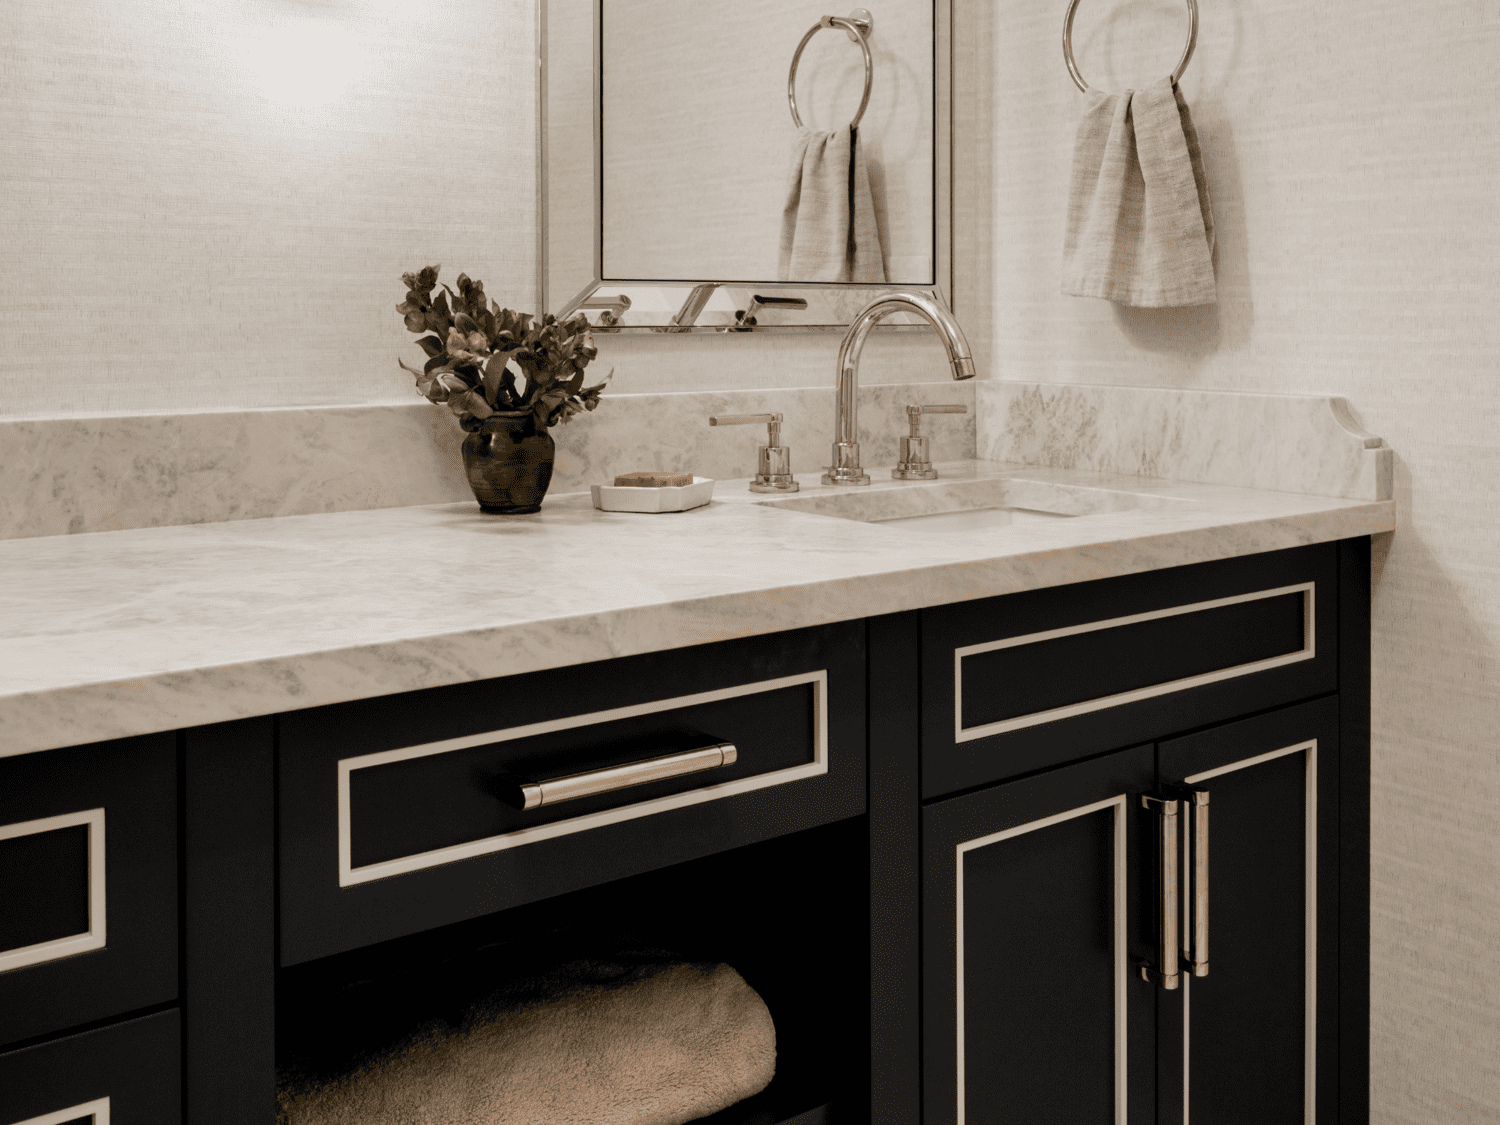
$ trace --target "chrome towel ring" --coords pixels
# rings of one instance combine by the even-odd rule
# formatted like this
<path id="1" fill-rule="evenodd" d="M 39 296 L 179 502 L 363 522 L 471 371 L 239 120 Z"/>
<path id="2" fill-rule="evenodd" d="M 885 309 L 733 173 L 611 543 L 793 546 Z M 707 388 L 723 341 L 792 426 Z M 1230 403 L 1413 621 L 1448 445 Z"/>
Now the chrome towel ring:
<path id="1" fill-rule="evenodd" d="M 864 56 L 865 74 L 864 92 L 857 112 L 850 124 L 851 128 L 857 126 L 867 107 L 871 93 L 873 70 L 872 57 L 866 37 L 873 32 L 873 17 L 868 9 L 856 8 L 846 17 L 825 15 L 805 34 L 796 49 L 791 64 L 788 82 L 788 100 L 792 118 L 798 128 L 803 128 L 803 123 L 798 111 L 795 93 L 795 82 L 798 63 L 807 44 L 816 33 L 825 28 L 841 28 L 847 32 L 851 40 L 859 43 Z"/>
<path id="2" fill-rule="evenodd" d="M 1072 27 L 1079 0 L 1070 0 L 1065 19 L 1062 42 L 1065 60 L 1074 82 L 1082 92 L 1088 92 L 1090 87 L 1081 74 L 1073 54 L 1071 43 Z M 1173 83 L 1177 82 L 1187 67 L 1195 49 L 1198 30 L 1198 13 L 1197 0 L 1186 0 L 1189 18 L 1188 40 L 1182 56 L 1172 74 Z"/>

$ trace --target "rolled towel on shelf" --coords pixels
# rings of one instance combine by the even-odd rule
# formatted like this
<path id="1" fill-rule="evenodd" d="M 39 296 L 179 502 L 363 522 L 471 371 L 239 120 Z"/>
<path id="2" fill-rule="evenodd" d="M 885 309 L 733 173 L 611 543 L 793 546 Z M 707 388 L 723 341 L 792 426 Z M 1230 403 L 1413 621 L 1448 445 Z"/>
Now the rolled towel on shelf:
<path id="1" fill-rule="evenodd" d="M 712 1114 L 764 1089 L 775 1073 L 775 1031 L 769 1011 L 757 993 L 729 965 L 639 960 L 628 956 L 611 961 L 579 960 L 503 987 L 470 1007 L 454 1027 L 441 1020 L 427 1022 L 392 1047 L 358 1060 L 338 1074 L 283 1078 L 278 1093 L 277 1125 L 678 1125 Z"/>
<path id="2" fill-rule="evenodd" d="M 1142 90 L 1109 95 L 1089 88 L 1089 102 L 1077 132 L 1069 196 L 1062 285 L 1064 294 L 1100 298 L 1135 307 L 1173 307 L 1212 304 L 1217 301 L 1213 263 L 1214 219 L 1201 153 L 1189 110 L 1174 79 L 1167 77 Z"/>

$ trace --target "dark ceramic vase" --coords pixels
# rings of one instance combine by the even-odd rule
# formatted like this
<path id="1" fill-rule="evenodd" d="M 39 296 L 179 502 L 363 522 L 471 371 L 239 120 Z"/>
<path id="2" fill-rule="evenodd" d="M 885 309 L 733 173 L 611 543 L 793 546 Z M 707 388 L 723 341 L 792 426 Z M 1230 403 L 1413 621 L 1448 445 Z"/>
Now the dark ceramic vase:
<path id="1" fill-rule="evenodd" d="M 487 513 L 518 514 L 538 511 L 551 480 L 556 445 L 545 429 L 538 429 L 534 413 L 520 417 L 493 416 L 481 423 L 480 431 L 467 433 L 462 445 L 462 455 L 467 478 L 482 510 Z"/>

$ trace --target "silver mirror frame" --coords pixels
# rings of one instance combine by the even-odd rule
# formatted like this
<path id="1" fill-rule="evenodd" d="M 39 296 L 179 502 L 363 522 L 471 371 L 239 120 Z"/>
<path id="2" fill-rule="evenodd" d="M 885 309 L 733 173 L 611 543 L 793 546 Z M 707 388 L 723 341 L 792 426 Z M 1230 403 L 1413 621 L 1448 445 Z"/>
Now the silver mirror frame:
<path id="1" fill-rule="evenodd" d="M 537 0 L 537 156 L 537 308 L 554 312 L 561 319 L 583 310 L 600 333 L 720 334 L 842 332 L 859 309 L 880 293 L 898 289 L 931 293 L 941 305 L 952 310 L 954 274 L 953 235 L 953 39 L 952 0 L 933 0 L 934 42 L 933 246 L 934 284 L 754 282 L 707 279 L 672 281 L 603 278 L 602 254 L 602 0 L 592 0 L 593 277 L 575 293 L 557 294 L 550 260 L 549 223 L 553 220 L 555 198 L 549 192 L 549 118 L 548 49 L 549 7 L 570 0 Z M 668 292 L 680 300 L 675 309 L 643 309 L 632 291 Z M 736 310 L 733 321 L 723 310 L 705 317 L 704 305 L 719 290 L 729 290 Z M 878 332 L 923 331 L 926 323 L 901 324 L 905 316 L 880 324 Z M 791 307 L 799 298 L 809 305 L 805 310 Z"/>

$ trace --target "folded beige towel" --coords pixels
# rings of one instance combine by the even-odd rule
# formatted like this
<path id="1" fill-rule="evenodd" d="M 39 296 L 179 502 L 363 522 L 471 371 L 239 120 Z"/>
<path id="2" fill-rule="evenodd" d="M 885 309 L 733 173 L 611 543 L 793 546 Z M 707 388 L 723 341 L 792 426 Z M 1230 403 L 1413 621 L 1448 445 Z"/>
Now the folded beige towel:
<path id="1" fill-rule="evenodd" d="M 319 1085 L 283 1086 L 278 1095 L 278 1125 L 678 1125 L 714 1113 L 762 1090 L 775 1074 L 775 1030 L 761 997 L 728 965 L 676 964 L 601 968 L 596 962 L 576 962 L 470 1013 L 457 1030 L 436 1023 L 353 1072 Z"/>
<path id="2" fill-rule="evenodd" d="M 1217 300 L 1213 267 L 1214 221 L 1201 153 L 1189 109 L 1170 76 L 1142 90 L 1115 95 L 1092 90 L 1076 138 L 1069 198 L 1062 287 L 1064 294 L 1104 298 L 1127 306 L 1166 307 L 1212 304 Z"/>
<path id="3" fill-rule="evenodd" d="M 795 281 L 884 282 L 886 274 L 868 171 L 853 127 L 848 126 L 829 133 L 802 128 L 794 144 L 780 239 L 779 279 Z"/>

